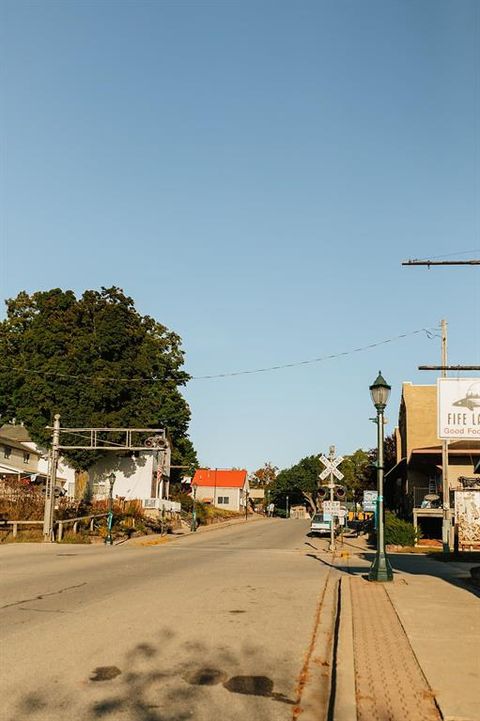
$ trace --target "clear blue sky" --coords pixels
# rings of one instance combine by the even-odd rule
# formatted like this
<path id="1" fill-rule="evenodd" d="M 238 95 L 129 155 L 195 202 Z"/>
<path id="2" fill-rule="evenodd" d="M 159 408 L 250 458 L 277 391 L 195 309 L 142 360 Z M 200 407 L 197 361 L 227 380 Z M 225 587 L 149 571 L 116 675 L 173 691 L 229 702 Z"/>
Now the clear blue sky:
<path id="1" fill-rule="evenodd" d="M 138 308 L 178 332 L 183 339 L 187 370 L 196 375 L 276 365 L 345 351 L 448 320 L 450 362 L 480 363 L 480 270 L 473 268 L 401 268 L 402 258 L 440 256 L 480 248 L 480 4 L 475 0 L 315 0 L 131 1 L 12 1 L 2 2 L 2 266 L 1 297 L 55 287 L 82 290 L 117 284 L 135 299 Z M 335 443 L 342 454 L 376 444 L 368 386 L 380 368 L 394 388 L 387 413 L 390 432 L 396 423 L 401 381 L 434 382 L 436 374 L 417 372 L 417 364 L 439 362 L 440 341 L 421 334 L 336 360 L 262 374 L 190 382 L 185 392 L 192 409 L 191 434 L 201 462 L 213 467 L 242 466 L 252 469 L 268 460 L 282 467 Z"/>

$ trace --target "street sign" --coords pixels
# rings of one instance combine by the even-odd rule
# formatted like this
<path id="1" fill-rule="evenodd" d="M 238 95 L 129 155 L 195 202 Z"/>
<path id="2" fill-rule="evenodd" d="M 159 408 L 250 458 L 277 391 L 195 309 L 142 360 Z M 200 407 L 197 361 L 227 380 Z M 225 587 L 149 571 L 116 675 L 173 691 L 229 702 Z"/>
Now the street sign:
<path id="1" fill-rule="evenodd" d="M 340 511 L 340 501 L 323 501 L 322 506 L 324 514 L 334 515 L 338 516 Z"/>
<path id="2" fill-rule="evenodd" d="M 338 480 L 342 480 L 344 476 L 342 472 L 338 470 L 337 466 L 339 466 L 344 459 L 340 456 L 334 459 L 330 459 L 323 455 L 322 455 L 319 460 L 326 468 L 321 472 L 319 476 L 321 480 L 325 480 L 329 474 L 333 474 Z"/>
<path id="3" fill-rule="evenodd" d="M 378 497 L 378 491 L 374 490 L 363 490 L 363 501 L 362 505 L 364 511 L 369 512 L 374 512 L 376 509 L 376 504 Z"/>

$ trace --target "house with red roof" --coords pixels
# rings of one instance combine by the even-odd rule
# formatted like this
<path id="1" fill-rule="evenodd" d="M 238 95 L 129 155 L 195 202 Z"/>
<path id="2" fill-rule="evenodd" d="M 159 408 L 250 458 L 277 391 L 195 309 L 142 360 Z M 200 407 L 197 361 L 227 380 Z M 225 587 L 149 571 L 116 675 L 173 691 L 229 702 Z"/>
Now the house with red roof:
<path id="1" fill-rule="evenodd" d="M 192 480 L 192 489 L 197 500 L 210 504 L 221 509 L 236 511 L 244 510 L 247 503 L 249 490 L 248 475 L 246 470 L 214 469 L 197 469 Z"/>

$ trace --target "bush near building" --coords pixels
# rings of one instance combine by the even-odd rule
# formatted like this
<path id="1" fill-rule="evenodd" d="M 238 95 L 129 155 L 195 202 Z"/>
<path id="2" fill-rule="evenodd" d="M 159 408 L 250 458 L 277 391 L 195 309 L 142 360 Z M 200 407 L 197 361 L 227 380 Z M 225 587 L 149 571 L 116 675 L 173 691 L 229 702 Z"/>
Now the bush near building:
<path id="1" fill-rule="evenodd" d="M 196 519 L 198 525 L 210 525 L 218 522 L 246 516 L 244 511 L 237 512 L 221 509 L 197 500 L 195 504 L 196 510 Z M 191 525 L 193 509 L 193 498 L 189 493 L 172 493 L 172 500 L 181 503 L 182 511 L 182 520 Z"/>
<path id="2" fill-rule="evenodd" d="M 389 545 L 404 546 L 411 547 L 415 546 L 420 536 L 420 532 L 416 530 L 412 523 L 406 521 L 399 518 L 393 513 L 387 511 L 385 518 L 385 543 Z"/>
<path id="3" fill-rule="evenodd" d="M 385 545 L 390 546 L 395 546 L 409 548 L 414 548 L 421 537 L 421 529 L 416 530 L 412 523 L 406 521 L 396 516 L 393 512 L 387 511 L 385 514 L 385 523 L 384 527 L 385 539 Z M 376 545 L 377 541 L 376 536 L 376 530 L 372 529 L 369 535 L 368 540 L 371 545 Z"/>

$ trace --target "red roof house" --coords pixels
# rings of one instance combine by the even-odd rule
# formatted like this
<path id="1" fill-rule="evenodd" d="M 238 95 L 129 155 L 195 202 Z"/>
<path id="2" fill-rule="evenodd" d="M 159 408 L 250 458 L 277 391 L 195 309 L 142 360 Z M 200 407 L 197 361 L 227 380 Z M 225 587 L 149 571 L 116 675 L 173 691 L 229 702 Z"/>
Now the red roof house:
<path id="1" fill-rule="evenodd" d="M 247 471 L 243 470 L 217 469 L 197 469 L 192 480 L 192 488 L 197 500 L 202 501 L 227 510 L 239 511 L 245 508 L 249 489 Z"/>

